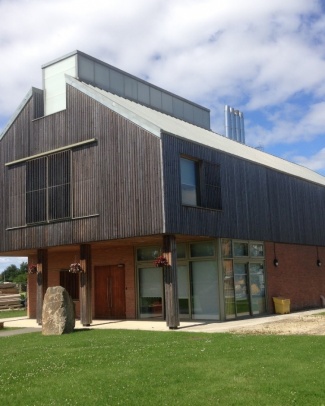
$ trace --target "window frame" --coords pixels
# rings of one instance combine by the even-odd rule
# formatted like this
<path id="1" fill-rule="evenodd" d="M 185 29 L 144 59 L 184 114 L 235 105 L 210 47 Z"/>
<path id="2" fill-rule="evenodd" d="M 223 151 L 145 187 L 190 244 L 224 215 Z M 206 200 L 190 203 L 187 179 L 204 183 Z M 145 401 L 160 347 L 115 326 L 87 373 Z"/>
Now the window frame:
<path id="1" fill-rule="evenodd" d="M 180 176 L 180 183 L 181 201 L 183 206 L 200 207 L 200 203 L 201 189 L 200 185 L 201 183 L 201 178 L 200 161 L 196 159 L 189 157 L 181 155 L 179 160 Z M 188 203 L 183 201 L 183 185 L 187 185 L 187 184 L 183 182 L 182 169 L 181 161 L 185 161 L 190 162 L 194 164 L 195 188 L 195 195 L 196 203 L 194 204 Z"/>
<path id="2" fill-rule="evenodd" d="M 222 211 L 222 205 L 221 182 L 220 168 L 219 164 L 181 154 L 179 157 L 180 185 L 180 191 L 181 205 L 185 206 L 211 210 Z M 184 202 L 183 195 L 183 185 L 184 185 L 182 173 L 182 167 L 181 160 L 192 162 L 195 164 L 195 182 L 196 200 L 196 204 L 192 204 L 188 202 Z M 212 178 L 210 169 L 214 175 Z"/>
<path id="3" fill-rule="evenodd" d="M 26 207 L 26 225 L 31 226 L 37 224 L 44 224 L 73 219 L 72 208 L 72 149 L 56 152 L 51 154 L 39 157 L 26 161 L 26 199 L 25 203 Z M 36 188 L 33 191 L 33 182 L 31 179 L 32 173 L 36 171 L 33 167 L 33 163 L 37 166 L 36 162 L 41 162 L 41 159 L 44 163 L 42 171 L 39 171 L 39 176 L 44 177 L 44 183 L 45 183 L 41 189 Z M 55 165 L 59 165 L 62 170 L 62 161 L 66 161 L 63 172 L 59 173 L 62 178 L 66 178 L 66 183 L 59 182 L 58 177 L 59 179 L 58 172 L 52 170 L 51 174 L 49 169 L 57 158 L 60 162 L 54 163 Z M 37 194 L 40 190 L 44 191 L 45 195 L 43 201 L 41 203 L 36 201 L 36 206 L 40 203 L 38 208 L 34 206 L 35 200 L 33 193 Z M 63 213 L 66 215 L 59 215 L 55 216 L 53 213 L 53 209 L 58 203 L 61 199 L 61 210 L 63 207 Z M 64 186 L 69 190 L 66 194 L 59 193 L 54 189 Z M 37 210 L 43 210 L 44 214 L 39 220 L 37 217 Z M 50 198 L 51 193 L 55 196 Z M 62 201 L 62 195 L 64 200 Z"/>
<path id="4" fill-rule="evenodd" d="M 237 319 L 241 317 L 245 317 L 245 315 L 237 312 L 236 305 L 236 296 L 235 265 L 245 265 L 246 269 L 246 285 L 247 295 L 249 299 L 249 313 L 251 317 L 258 315 L 265 314 L 267 310 L 266 262 L 265 245 L 265 241 L 251 240 L 241 240 L 225 238 L 221 238 L 221 254 L 224 297 L 228 299 L 228 306 L 225 300 L 225 306 L 232 310 L 233 306 L 233 312 L 228 314 L 225 307 L 225 314 L 226 320 Z M 258 277 L 259 273 L 257 272 L 254 273 L 252 269 L 254 265 L 262 265 L 262 274 L 261 284 L 262 288 L 259 294 L 252 290 L 252 282 L 254 278 Z M 236 255 L 235 248 L 236 244 L 247 244 L 247 255 Z M 263 255 L 252 255 L 251 247 L 259 245 L 262 249 L 257 250 L 259 253 L 263 253 Z M 226 249 L 226 245 L 232 251 L 229 256 Z M 257 311 L 256 308 L 257 305 L 261 307 Z M 240 275 L 238 272 L 236 276 Z M 230 266 L 228 270 L 228 265 Z"/>

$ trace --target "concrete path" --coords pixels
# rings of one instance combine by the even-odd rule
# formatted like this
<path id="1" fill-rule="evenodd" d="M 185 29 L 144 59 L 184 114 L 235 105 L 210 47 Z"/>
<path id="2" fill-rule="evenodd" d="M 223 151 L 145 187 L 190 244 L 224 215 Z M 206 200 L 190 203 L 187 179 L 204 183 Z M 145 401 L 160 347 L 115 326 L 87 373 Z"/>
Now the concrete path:
<path id="1" fill-rule="evenodd" d="M 94 320 L 91 326 L 85 327 L 80 324 L 80 321 L 76 321 L 75 329 L 115 329 L 136 330 L 159 331 L 175 331 L 217 333 L 228 332 L 232 330 L 237 330 L 249 326 L 254 326 L 286 319 L 325 312 L 325 308 L 312 310 L 281 315 L 270 315 L 270 316 L 224 322 L 182 321 L 178 330 L 169 330 L 165 321 L 147 320 Z M 29 319 L 26 317 L 2 319 L 0 313 L 0 321 L 3 321 L 5 327 L 17 327 L 17 330 L 12 330 L 0 331 L 0 337 L 8 336 L 33 332 L 40 332 L 42 327 L 37 324 L 36 319 Z"/>

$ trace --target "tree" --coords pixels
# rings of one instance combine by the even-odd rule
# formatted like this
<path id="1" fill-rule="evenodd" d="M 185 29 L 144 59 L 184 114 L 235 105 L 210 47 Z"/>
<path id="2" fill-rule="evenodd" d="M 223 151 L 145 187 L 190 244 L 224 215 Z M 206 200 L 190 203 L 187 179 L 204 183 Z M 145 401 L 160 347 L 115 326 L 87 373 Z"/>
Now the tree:
<path id="1" fill-rule="evenodd" d="M 2 277 L 3 281 L 9 282 L 13 282 L 13 278 L 19 273 L 19 270 L 16 265 L 12 264 L 11 263 L 2 273 Z"/>
<path id="2" fill-rule="evenodd" d="M 12 264 L 7 267 L 1 274 L 1 278 L 0 278 L 2 281 L 20 283 L 26 283 L 27 277 L 27 263 L 25 262 L 21 262 L 19 269 L 16 265 Z"/>
<path id="3" fill-rule="evenodd" d="M 17 284 L 26 284 L 27 282 L 27 273 L 25 272 L 19 274 L 13 278 L 13 282 Z"/>

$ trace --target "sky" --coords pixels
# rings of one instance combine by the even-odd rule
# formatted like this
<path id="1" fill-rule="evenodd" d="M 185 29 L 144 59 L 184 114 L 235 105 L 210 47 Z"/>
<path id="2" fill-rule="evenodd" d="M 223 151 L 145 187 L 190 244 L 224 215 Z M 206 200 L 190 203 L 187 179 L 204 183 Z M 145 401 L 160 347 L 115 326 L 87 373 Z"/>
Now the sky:
<path id="1" fill-rule="evenodd" d="M 6 124 L 32 86 L 42 88 L 42 65 L 77 49 L 165 89 L 211 109 L 211 130 L 224 135 L 224 108 L 226 104 L 243 112 L 245 120 L 246 144 L 307 167 L 325 176 L 325 0 L 136 0 L 14 0 L 0 0 L 0 131 Z M 0 272 L 7 263 L 0 257 Z"/>

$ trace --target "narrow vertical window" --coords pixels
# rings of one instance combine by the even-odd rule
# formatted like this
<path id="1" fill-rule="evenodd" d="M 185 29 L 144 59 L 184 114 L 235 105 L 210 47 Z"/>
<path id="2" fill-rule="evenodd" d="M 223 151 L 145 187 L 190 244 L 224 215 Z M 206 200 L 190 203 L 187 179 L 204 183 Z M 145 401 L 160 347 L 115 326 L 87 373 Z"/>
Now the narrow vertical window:
<path id="1" fill-rule="evenodd" d="M 71 151 L 63 151 L 49 156 L 36 159 L 27 162 L 26 169 L 26 223 L 30 224 L 58 220 L 71 217 Z"/>
<path id="2" fill-rule="evenodd" d="M 41 158 L 32 160 L 27 162 L 26 171 L 26 220 L 27 224 L 35 223 L 39 222 L 43 222 L 47 220 L 46 205 L 47 195 L 46 190 L 47 186 L 46 173 L 46 156 Z"/>
<path id="3" fill-rule="evenodd" d="M 70 151 L 66 151 L 48 156 L 48 217 L 49 221 L 57 219 L 61 219 L 70 217 L 71 208 L 70 193 Z"/>
<path id="4" fill-rule="evenodd" d="M 181 186 L 182 204 L 196 206 L 199 204 L 198 197 L 198 163 L 197 161 L 181 158 L 180 160 L 181 182 Z"/>

